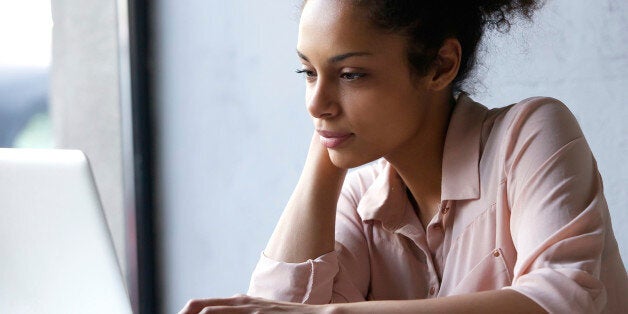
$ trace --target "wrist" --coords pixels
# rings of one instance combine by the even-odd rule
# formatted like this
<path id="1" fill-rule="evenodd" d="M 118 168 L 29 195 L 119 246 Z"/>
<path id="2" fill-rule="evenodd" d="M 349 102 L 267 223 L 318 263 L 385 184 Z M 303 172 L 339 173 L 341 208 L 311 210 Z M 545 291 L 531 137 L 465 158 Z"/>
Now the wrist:
<path id="1" fill-rule="evenodd" d="M 329 179 L 335 178 L 339 179 L 343 179 L 347 172 L 347 169 L 340 168 L 335 165 L 331 160 L 327 148 L 321 144 L 317 134 L 315 133 L 311 141 L 307 159 L 305 167 L 312 169 L 315 173 L 320 174 L 325 176 Z"/>

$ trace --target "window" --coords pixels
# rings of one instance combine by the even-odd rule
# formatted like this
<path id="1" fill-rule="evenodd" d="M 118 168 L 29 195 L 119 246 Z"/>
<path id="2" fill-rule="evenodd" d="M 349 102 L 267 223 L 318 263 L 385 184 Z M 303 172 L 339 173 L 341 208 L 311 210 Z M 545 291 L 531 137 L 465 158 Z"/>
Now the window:
<path id="1" fill-rule="evenodd" d="M 24 0 L 20 1 L 0 0 L 0 147 L 22 147 L 49 148 L 53 146 L 52 127 L 48 111 L 48 77 L 51 53 L 52 16 L 50 0 Z"/>

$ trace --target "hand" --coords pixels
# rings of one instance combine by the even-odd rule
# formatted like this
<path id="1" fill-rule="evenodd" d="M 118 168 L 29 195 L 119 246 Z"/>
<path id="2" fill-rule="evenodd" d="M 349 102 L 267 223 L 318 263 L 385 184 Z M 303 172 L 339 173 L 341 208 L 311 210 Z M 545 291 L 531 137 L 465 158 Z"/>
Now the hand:
<path id="1" fill-rule="evenodd" d="M 314 131 L 311 139 L 308 154 L 308 159 L 312 159 L 318 166 L 322 166 L 342 171 L 346 171 L 346 169 L 341 169 L 334 165 L 330 158 L 329 152 L 327 148 L 321 143 L 320 136 L 318 132 Z"/>
<path id="2" fill-rule="evenodd" d="M 200 299 L 190 300 L 186 305 L 178 314 L 193 314 L 216 313 L 321 313 L 322 306 L 318 305 L 309 305 L 298 303 L 281 302 L 252 297 L 245 295 L 237 295 L 231 298 L 215 299 Z"/>

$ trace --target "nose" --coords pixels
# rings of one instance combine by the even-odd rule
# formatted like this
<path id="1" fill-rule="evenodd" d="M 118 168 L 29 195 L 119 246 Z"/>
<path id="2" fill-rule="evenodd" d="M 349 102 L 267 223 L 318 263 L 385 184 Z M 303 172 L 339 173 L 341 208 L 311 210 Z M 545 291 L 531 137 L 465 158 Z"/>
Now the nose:
<path id="1" fill-rule="evenodd" d="M 337 91 L 332 84 L 330 84 L 322 79 L 319 79 L 314 85 L 307 88 L 306 91 L 306 105 L 309 112 L 312 117 L 322 119 L 328 119 L 337 116 L 340 112 L 340 107 L 338 102 Z"/>

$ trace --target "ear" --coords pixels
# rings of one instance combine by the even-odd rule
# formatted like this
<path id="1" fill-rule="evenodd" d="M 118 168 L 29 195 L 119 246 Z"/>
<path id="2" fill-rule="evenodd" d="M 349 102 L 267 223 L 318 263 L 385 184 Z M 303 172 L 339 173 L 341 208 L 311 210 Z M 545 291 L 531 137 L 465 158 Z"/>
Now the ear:
<path id="1" fill-rule="evenodd" d="M 450 86 L 451 82 L 456 78 L 460 67 L 461 53 L 461 45 L 457 38 L 447 38 L 443 43 L 439 50 L 435 61 L 433 65 L 433 69 L 431 73 L 431 79 L 429 83 L 429 88 L 435 91 L 439 91 Z"/>

